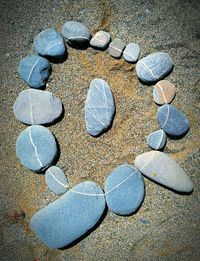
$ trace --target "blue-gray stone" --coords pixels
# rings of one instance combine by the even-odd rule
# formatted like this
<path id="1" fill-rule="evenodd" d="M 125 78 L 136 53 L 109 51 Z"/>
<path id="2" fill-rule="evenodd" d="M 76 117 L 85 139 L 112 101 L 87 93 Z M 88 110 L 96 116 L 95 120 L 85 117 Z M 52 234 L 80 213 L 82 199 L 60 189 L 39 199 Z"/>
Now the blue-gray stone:
<path id="1" fill-rule="evenodd" d="M 34 45 L 35 51 L 39 54 L 43 56 L 48 56 L 58 58 L 64 57 L 62 56 L 65 55 L 66 49 L 63 37 L 62 36 L 62 35 L 53 28 L 49 28 L 39 33 L 34 40 Z"/>
<path id="2" fill-rule="evenodd" d="M 92 80 L 89 89 L 85 105 L 85 118 L 87 131 L 93 136 L 96 136 L 100 134 L 106 130 L 111 124 L 115 111 L 115 105 L 113 96 L 112 92 L 110 88 L 105 80 L 96 78 L 96 79 Z"/>
<path id="3" fill-rule="evenodd" d="M 126 164 L 118 167 L 112 171 L 110 175 L 106 178 L 105 185 L 105 191 L 106 201 L 109 208 L 115 213 L 121 215 L 128 215 L 132 213 L 138 209 L 144 199 L 145 191 L 143 178 L 140 172 L 135 168 L 130 165 Z"/>
<path id="4" fill-rule="evenodd" d="M 91 35 L 88 28 L 83 24 L 79 22 L 75 21 L 68 21 L 63 25 L 61 33 L 62 34 L 65 39 L 66 37 L 67 42 L 73 46 L 80 45 L 85 45 L 89 44 L 91 37 Z"/>
<path id="5" fill-rule="evenodd" d="M 56 194 L 62 194 L 66 192 L 68 187 L 68 182 L 66 177 L 64 173 L 60 168 L 55 166 L 51 166 L 51 167 L 47 169 L 45 175 L 45 179 L 46 183 L 50 190 L 51 190 Z"/>
<path id="6" fill-rule="evenodd" d="M 31 56 L 27 56 L 21 60 L 19 66 L 18 70 L 20 78 L 21 79 L 25 81 L 30 87 L 35 88 L 39 88 L 43 87 L 46 83 L 50 74 L 50 70 L 51 66 L 48 60 L 44 58 L 37 55 L 29 55 Z"/>
<path id="7" fill-rule="evenodd" d="M 30 222 L 31 229 L 35 232 L 38 238 L 45 244 L 51 248 L 61 248 L 68 245 L 83 235 L 87 232 L 94 227 L 101 217 L 104 211 L 105 207 L 105 198 L 102 189 L 95 183 L 90 181 L 86 181 L 77 185 L 71 189 L 58 199 L 44 208 L 38 211 L 32 218 Z"/>
<path id="8" fill-rule="evenodd" d="M 138 44 L 134 43 L 129 43 L 126 47 L 123 52 L 123 56 L 125 60 L 131 63 L 133 63 L 137 61 L 139 57 L 140 53 L 140 48 Z"/>
<path id="9" fill-rule="evenodd" d="M 136 67 L 136 72 L 139 79 L 145 82 L 150 83 L 157 82 L 157 81 L 162 79 L 163 78 L 172 70 L 173 66 L 173 62 L 170 56 L 167 54 L 163 52 L 157 52 L 149 55 L 143 58 L 137 62 Z"/>
<path id="10" fill-rule="evenodd" d="M 47 91 L 38 90 L 32 89 L 26 89 L 19 94 L 13 106 L 13 110 L 15 115 L 17 119 L 24 123 L 29 125 L 38 124 L 47 124 L 52 123 L 58 118 L 59 118 L 62 113 L 63 109 L 63 106 L 61 100 L 53 95 L 51 92 Z"/>
<path id="11" fill-rule="evenodd" d="M 17 140 L 16 145 L 16 153 L 18 158 L 24 167 L 28 168 L 34 172 L 40 172 L 52 165 L 57 155 L 57 144 L 55 139 L 52 133 L 46 128 L 42 126 L 38 125 L 34 125 L 27 128 L 23 131 L 20 134 Z"/>
<path id="12" fill-rule="evenodd" d="M 173 136 L 181 136 L 186 133 L 189 129 L 189 122 L 185 114 L 173 106 L 173 105 L 166 104 L 158 108 L 157 114 L 157 118 L 161 129 L 163 129 L 166 134 Z"/>
<path id="13" fill-rule="evenodd" d="M 150 147 L 156 150 L 162 149 L 165 145 L 166 143 L 167 137 L 164 131 L 162 130 L 157 130 L 157 131 L 150 133 L 147 138 L 147 142 Z"/>

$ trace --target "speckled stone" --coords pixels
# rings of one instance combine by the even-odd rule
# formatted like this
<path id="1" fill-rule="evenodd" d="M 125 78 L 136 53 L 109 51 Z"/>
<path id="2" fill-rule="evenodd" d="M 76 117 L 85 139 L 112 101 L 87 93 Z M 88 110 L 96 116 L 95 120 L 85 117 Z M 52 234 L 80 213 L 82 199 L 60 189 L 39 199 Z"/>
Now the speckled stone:
<path id="1" fill-rule="evenodd" d="M 90 41 L 91 37 L 89 30 L 85 25 L 76 21 L 68 21 L 63 25 L 61 33 L 70 45 L 75 46 L 84 45 L 88 45 Z"/>
<path id="2" fill-rule="evenodd" d="M 172 105 L 166 104 L 158 108 L 157 114 L 157 118 L 161 129 L 163 129 L 166 134 L 173 136 L 180 136 L 186 133 L 189 129 L 189 122 L 185 114 Z"/>
<path id="3" fill-rule="evenodd" d="M 111 90 L 109 86 L 106 81 L 102 79 L 97 78 L 93 80 L 92 80 L 88 91 L 87 98 L 85 104 L 85 118 L 87 131 L 93 136 L 96 136 L 108 129 L 108 128 L 111 124 L 115 111 L 115 105 L 113 95 Z"/>
<path id="4" fill-rule="evenodd" d="M 166 104 L 171 102 L 175 96 L 176 90 L 174 85 L 170 82 L 166 80 L 161 80 L 154 86 L 153 93 L 153 97 L 155 102 L 160 105 Z"/>
<path id="5" fill-rule="evenodd" d="M 71 189 L 58 199 L 50 204 L 46 207 L 38 211 L 32 218 L 30 222 L 31 229 L 32 229 L 40 240 L 50 248 L 60 248 L 64 247 L 68 245 L 90 230 L 98 221 L 102 215 L 104 211 L 105 207 L 105 198 L 102 189 L 95 183 L 90 181 L 86 181 L 77 185 Z M 100 196 L 96 195 L 100 193 Z"/>
<path id="6" fill-rule="evenodd" d="M 143 178 L 140 172 L 135 168 L 130 165 L 126 164 L 127 165 L 122 165 L 113 170 L 106 179 L 105 184 L 105 191 L 106 201 L 108 206 L 110 210 L 119 215 L 128 215 L 132 213 L 137 210 L 140 206 L 144 198 L 145 192 L 144 187 L 144 183 Z"/>
<path id="7" fill-rule="evenodd" d="M 39 125 L 35 125 L 27 128 L 23 131 L 20 134 L 17 140 L 16 145 L 16 153 L 18 158 L 24 167 L 28 168 L 34 172 L 40 172 L 52 165 L 57 155 L 57 144 L 55 139 L 53 135 L 50 131 L 49 129 Z"/>
<path id="8" fill-rule="evenodd" d="M 38 124 L 47 124 L 52 123 L 58 118 L 59 118 L 63 110 L 63 106 L 61 100 L 53 95 L 51 92 L 31 89 L 27 89 L 19 93 L 19 94 L 13 106 L 13 110 L 16 118 L 20 121 L 24 123 L 29 125 Z"/>
<path id="9" fill-rule="evenodd" d="M 34 41 L 33 45 L 34 44 L 35 51 L 39 54 L 43 56 L 48 56 L 57 58 L 61 58 L 65 54 L 66 50 L 65 44 L 62 35 L 53 28 L 49 28 L 41 32 L 35 37 Z"/>
<path id="10" fill-rule="evenodd" d="M 156 150 L 162 149 L 165 145 L 166 143 L 167 137 L 164 131 L 162 130 L 157 130 L 157 131 L 150 133 L 147 138 L 147 142 L 150 147 Z"/>
<path id="11" fill-rule="evenodd" d="M 132 63 L 136 62 L 138 60 L 140 53 L 140 48 L 138 44 L 134 43 L 129 43 L 126 47 L 123 52 L 123 56 L 126 61 Z"/>
<path id="12" fill-rule="evenodd" d="M 183 192 L 187 193 L 192 191 L 193 189 L 193 184 L 189 177 L 186 173 L 180 166 L 177 162 L 165 154 L 165 153 L 157 151 L 151 151 L 142 154 L 136 157 L 135 161 L 135 165 L 142 173 L 143 174 L 152 180 L 160 184 L 179 192 Z"/>
<path id="13" fill-rule="evenodd" d="M 115 58 L 120 58 L 125 47 L 126 46 L 124 42 L 120 39 L 119 38 L 115 38 L 109 45 L 109 49 L 108 50 L 110 55 Z"/>
<path id="14" fill-rule="evenodd" d="M 90 42 L 90 45 L 93 47 L 101 49 L 105 49 L 108 45 L 111 39 L 111 37 L 109 33 L 104 31 L 98 31 L 92 38 Z"/>
<path id="15" fill-rule="evenodd" d="M 55 166 L 51 166 L 51 167 L 47 169 L 45 175 L 45 179 L 46 183 L 50 190 L 54 192 L 54 193 L 59 195 L 62 194 L 66 192 L 68 187 L 68 182 L 66 177 L 64 173 L 60 168 Z"/>
<path id="16" fill-rule="evenodd" d="M 136 67 L 136 71 L 138 78 L 144 82 L 151 83 L 156 82 L 160 80 L 166 76 L 172 70 L 173 66 L 173 62 L 171 58 L 167 53 L 161 52 L 157 52 L 149 55 L 143 58 L 137 62 Z"/>
<path id="17" fill-rule="evenodd" d="M 31 56 L 27 56 L 21 60 L 19 66 L 18 70 L 20 78 L 21 79 L 27 83 L 30 87 L 35 88 L 39 88 L 43 87 L 46 83 L 50 74 L 50 70 L 51 66 L 48 60 L 44 58 L 37 55 L 29 55 Z"/>

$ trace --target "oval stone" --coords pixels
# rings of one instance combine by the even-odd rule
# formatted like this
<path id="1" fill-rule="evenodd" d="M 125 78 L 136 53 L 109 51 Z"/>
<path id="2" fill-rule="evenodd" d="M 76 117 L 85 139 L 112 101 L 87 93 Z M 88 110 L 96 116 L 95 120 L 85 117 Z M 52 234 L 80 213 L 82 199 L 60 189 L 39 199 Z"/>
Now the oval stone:
<path id="1" fill-rule="evenodd" d="M 158 108 L 157 114 L 157 118 L 161 129 L 163 129 L 166 134 L 173 136 L 180 136 L 186 133 L 189 129 L 189 122 L 185 114 L 173 106 L 173 105 L 166 104 Z"/>
<path id="2" fill-rule="evenodd" d="M 92 38 L 90 42 L 90 44 L 91 46 L 96 48 L 103 49 L 107 47 L 111 39 L 111 37 L 109 33 L 104 31 L 98 31 Z"/>
<path id="3" fill-rule="evenodd" d="M 21 92 L 20 93 L 17 98 L 13 106 L 13 110 L 15 115 L 18 120 L 24 123 L 29 125 L 38 124 L 48 124 L 54 122 L 61 114 L 63 110 L 63 106 L 61 100 L 53 95 L 51 92 L 31 89 L 28 89 Z"/>
<path id="4" fill-rule="evenodd" d="M 71 189 L 58 199 L 44 208 L 38 211 L 32 218 L 30 222 L 30 226 L 33 231 L 42 242 L 51 248 L 61 248 L 66 246 L 70 244 L 77 239 L 94 227 L 101 217 L 105 209 L 105 198 L 102 189 L 95 183 L 90 181 L 86 181 L 77 185 Z"/>
<path id="5" fill-rule="evenodd" d="M 136 62 L 138 60 L 140 53 L 140 48 L 138 44 L 134 43 L 129 43 L 126 47 L 123 52 L 123 56 L 126 61 L 132 63 Z"/>
<path id="6" fill-rule="evenodd" d="M 115 38 L 109 45 L 109 49 L 108 50 L 110 55 L 115 58 L 120 58 L 125 47 L 125 43 L 120 39 L 119 38 Z"/>
<path id="7" fill-rule="evenodd" d="M 68 21 L 63 25 L 62 30 L 61 32 L 64 37 L 65 39 L 66 37 L 67 42 L 73 46 L 85 45 L 89 44 L 90 38 L 91 40 L 91 35 L 88 28 L 83 24 L 76 21 Z"/>
<path id="8" fill-rule="evenodd" d="M 21 60 L 19 66 L 18 70 L 20 78 L 21 79 L 25 81 L 30 87 L 35 88 L 39 88 L 43 87 L 46 83 L 50 74 L 50 70 L 51 66 L 48 60 L 44 58 L 37 55 L 29 55 L 31 56 L 27 56 Z"/>
<path id="9" fill-rule="evenodd" d="M 142 173 L 143 174 L 152 180 L 160 184 L 179 192 L 185 192 L 187 193 L 192 191 L 193 189 L 193 184 L 190 179 L 186 173 L 180 166 L 177 162 L 165 154 L 165 153 L 157 151 L 149 151 L 151 152 L 144 153 L 136 157 L 135 161 L 135 165 Z"/>
<path id="10" fill-rule="evenodd" d="M 23 166 L 33 171 L 34 172 L 40 172 L 52 165 L 57 155 L 57 144 L 55 139 L 52 133 L 46 128 L 42 126 L 38 125 L 34 125 L 27 128 L 23 131 L 22 131 L 17 140 L 16 145 L 16 154 Z"/>
<path id="11" fill-rule="evenodd" d="M 136 71 L 138 78 L 144 82 L 151 83 L 156 82 L 160 80 L 166 76 L 172 70 L 173 66 L 173 62 L 170 56 L 167 54 L 163 52 L 157 52 L 149 55 L 143 58 L 137 62 L 136 67 Z"/>
<path id="12" fill-rule="evenodd" d="M 162 130 L 157 130 L 157 131 L 150 133 L 147 138 L 147 142 L 150 147 L 156 150 L 162 149 L 165 145 L 166 143 L 167 137 L 164 131 Z"/>
<path id="13" fill-rule="evenodd" d="M 176 91 L 175 86 L 170 82 L 166 80 L 162 80 L 158 82 L 157 83 L 154 87 L 153 92 L 153 97 L 155 102 L 160 105 L 166 104 L 171 102 L 173 99 L 175 95 Z"/>
<path id="14" fill-rule="evenodd" d="M 85 105 L 85 118 L 87 131 L 93 136 L 96 136 L 107 130 L 110 125 L 111 125 L 112 121 L 115 111 L 115 105 L 113 95 L 111 90 L 106 81 L 102 79 L 97 78 L 93 80 L 92 79 L 89 89 Z"/>
<path id="15" fill-rule="evenodd" d="M 66 177 L 64 173 L 60 168 L 55 166 L 50 166 L 52 167 L 48 168 L 45 174 L 45 179 L 46 183 L 50 190 L 54 192 L 56 194 L 62 194 L 66 192 L 68 187 L 68 182 Z"/>
<path id="16" fill-rule="evenodd" d="M 138 209 L 143 201 L 145 193 L 144 184 L 143 178 L 140 172 L 135 168 L 130 165 L 126 164 L 118 167 L 112 171 L 110 175 L 106 178 L 105 185 L 105 195 L 107 204 L 109 208 L 115 213 L 119 215 L 128 215 L 132 213 Z"/>
<path id="17" fill-rule="evenodd" d="M 35 51 L 39 54 L 43 56 L 48 56 L 57 58 L 61 58 L 65 54 L 66 50 L 65 44 L 62 35 L 53 28 L 49 28 L 39 33 L 34 40 L 34 45 Z"/>

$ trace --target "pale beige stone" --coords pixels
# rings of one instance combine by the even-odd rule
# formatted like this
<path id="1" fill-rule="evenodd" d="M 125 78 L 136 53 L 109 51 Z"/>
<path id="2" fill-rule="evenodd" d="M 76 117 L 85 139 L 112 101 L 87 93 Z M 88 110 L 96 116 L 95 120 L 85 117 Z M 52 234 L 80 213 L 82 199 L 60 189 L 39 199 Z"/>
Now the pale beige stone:
<path id="1" fill-rule="evenodd" d="M 158 104 L 162 105 L 163 104 L 170 103 L 173 99 L 175 95 L 176 91 L 175 86 L 170 82 L 166 80 L 162 80 L 158 82 L 157 83 L 154 87 L 153 94 L 154 101 Z"/>
<path id="2" fill-rule="evenodd" d="M 104 31 L 98 31 L 92 38 L 90 42 L 90 45 L 97 48 L 105 48 L 107 47 L 109 43 L 111 38 L 110 34 Z"/>

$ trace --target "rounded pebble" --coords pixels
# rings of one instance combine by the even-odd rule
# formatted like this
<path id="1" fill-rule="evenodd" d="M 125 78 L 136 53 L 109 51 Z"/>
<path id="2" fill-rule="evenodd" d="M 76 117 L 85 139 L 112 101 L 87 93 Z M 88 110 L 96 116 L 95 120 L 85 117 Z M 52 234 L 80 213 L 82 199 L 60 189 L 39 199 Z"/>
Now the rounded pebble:
<path id="1" fill-rule="evenodd" d="M 92 38 L 90 42 L 90 45 L 93 47 L 103 49 L 107 47 L 111 39 L 111 38 L 110 34 L 104 31 L 98 31 Z"/>
<path id="2" fill-rule="evenodd" d="M 170 82 L 166 80 L 162 80 L 158 82 L 157 83 L 154 87 L 153 92 L 153 97 L 155 102 L 160 105 L 167 104 L 171 102 L 175 96 L 176 90 L 174 85 Z"/>
<path id="3" fill-rule="evenodd" d="M 34 40 L 34 45 L 35 51 L 39 54 L 43 56 L 48 56 L 52 57 L 59 58 L 63 57 L 65 55 L 66 49 L 63 37 L 62 36 L 62 35 L 53 28 L 49 28 L 39 33 Z"/>
<path id="4" fill-rule="evenodd" d="M 73 46 L 78 46 L 85 45 L 89 44 L 91 37 L 91 35 L 88 28 L 83 24 L 79 22 L 75 21 L 68 21 L 63 25 L 62 30 L 61 32 L 64 37 L 65 39 L 66 37 L 67 42 Z"/>
<path id="5" fill-rule="evenodd" d="M 37 55 L 29 55 L 31 56 L 27 56 L 21 60 L 19 66 L 18 70 L 20 78 L 21 79 L 25 81 L 30 87 L 35 88 L 39 88 L 43 87 L 46 83 L 50 74 L 50 70 L 51 66 L 48 60 L 44 58 Z"/>
<path id="6" fill-rule="evenodd" d="M 126 61 L 132 63 L 136 62 L 138 60 L 140 53 L 140 48 L 138 44 L 134 43 L 129 43 L 126 47 L 123 52 L 123 56 Z"/>
<path id="7" fill-rule="evenodd" d="M 115 58 L 120 58 L 125 47 L 126 46 L 124 42 L 120 39 L 119 38 L 115 38 L 109 45 L 109 49 L 108 50 L 110 55 Z"/>
<path id="8" fill-rule="evenodd" d="M 66 177 L 63 171 L 59 168 L 55 166 L 51 166 L 51 167 L 47 169 L 45 175 L 45 179 L 46 183 L 50 190 L 52 190 L 54 193 L 59 195 L 65 193 L 67 190 L 68 186 L 68 182 Z"/>
<path id="9" fill-rule="evenodd" d="M 173 106 L 174 105 L 165 104 L 158 108 L 157 114 L 157 118 L 161 129 L 163 129 L 166 134 L 173 136 L 181 136 L 186 133 L 189 129 L 189 122 L 185 114 Z"/>
<path id="10" fill-rule="evenodd" d="M 105 191 L 106 201 L 109 208 L 115 213 L 119 215 L 128 215 L 132 213 L 137 210 L 143 201 L 145 193 L 144 184 L 143 178 L 140 172 L 135 168 L 128 164 L 126 165 L 122 165 L 112 171 L 110 175 L 106 178 L 105 185 Z"/>
<path id="11" fill-rule="evenodd" d="M 158 130 L 154 132 L 149 134 L 147 138 L 147 142 L 150 147 L 156 150 L 162 149 L 165 145 L 166 143 L 167 137 L 164 131 L 162 130 Z"/>
<path id="12" fill-rule="evenodd" d="M 173 62 L 170 56 L 167 54 L 163 52 L 157 52 L 149 55 L 143 58 L 137 62 L 136 67 L 136 72 L 139 79 L 144 82 L 151 83 L 156 82 L 160 80 L 166 76 L 172 70 L 173 66 Z"/>
<path id="13" fill-rule="evenodd" d="M 53 95 L 51 92 L 32 89 L 28 89 L 19 93 L 19 94 L 13 106 L 13 110 L 15 115 L 17 119 L 24 123 L 29 125 L 38 124 L 48 124 L 53 122 L 58 118 L 59 118 L 62 113 L 63 109 L 63 106 L 61 100 Z"/>
<path id="14" fill-rule="evenodd" d="M 55 139 L 52 133 L 46 128 L 42 126 L 38 125 L 34 125 L 27 128 L 23 131 L 22 131 L 17 140 L 16 145 L 16 153 L 18 158 L 24 167 L 28 168 L 34 172 L 40 172 L 52 165 L 57 155 L 57 144 Z"/>

